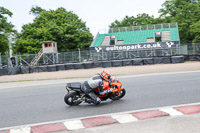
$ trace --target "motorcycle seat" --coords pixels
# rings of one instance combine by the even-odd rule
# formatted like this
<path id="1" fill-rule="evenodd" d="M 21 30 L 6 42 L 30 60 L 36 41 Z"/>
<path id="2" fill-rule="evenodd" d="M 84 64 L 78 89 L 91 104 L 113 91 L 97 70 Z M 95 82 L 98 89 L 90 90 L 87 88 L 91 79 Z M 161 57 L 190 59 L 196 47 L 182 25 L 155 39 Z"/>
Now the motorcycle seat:
<path id="1" fill-rule="evenodd" d="M 70 82 L 72 83 L 67 83 L 67 87 L 75 89 L 81 89 L 81 83 L 79 82 Z"/>

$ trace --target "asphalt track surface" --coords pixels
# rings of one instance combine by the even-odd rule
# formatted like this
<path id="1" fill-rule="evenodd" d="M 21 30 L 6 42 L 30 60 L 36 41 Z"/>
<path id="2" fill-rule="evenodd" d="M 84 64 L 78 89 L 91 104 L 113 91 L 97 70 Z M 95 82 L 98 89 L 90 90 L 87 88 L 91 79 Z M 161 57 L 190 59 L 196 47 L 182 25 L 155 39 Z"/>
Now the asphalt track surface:
<path id="1" fill-rule="evenodd" d="M 119 112 L 152 108 L 175 105 L 192 103 L 196 103 L 200 102 L 200 70 L 195 72 L 177 73 L 148 75 L 138 76 L 127 76 L 119 78 L 123 84 L 127 91 L 127 93 L 124 98 L 118 101 L 107 101 L 98 106 L 95 106 L 86 104 L 82 104 L 79 106 L 72 106 L 72 107 L 65 105 L 63 99 L 66 93 L 65 87 L 65 83 L 32 86 L 20 87 L 15 88 L 15 86 L 12 88 L 0 89 L 0 128 L 23 125 L 53 121 L 81 117 L 111 113 Z"/>

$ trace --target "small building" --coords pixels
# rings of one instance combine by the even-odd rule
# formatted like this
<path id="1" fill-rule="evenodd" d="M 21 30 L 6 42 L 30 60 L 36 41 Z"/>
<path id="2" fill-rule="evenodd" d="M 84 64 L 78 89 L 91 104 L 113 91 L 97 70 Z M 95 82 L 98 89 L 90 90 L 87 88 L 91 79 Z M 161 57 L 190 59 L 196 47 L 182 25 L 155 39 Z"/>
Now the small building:
<path id="1" fill-rule="evenodd" d="M 58 52 L 57 47 L 57 42 L 53 41 L 45 41 L 41 42 L 42 44 L 43 54 L 57 53 Z"/>

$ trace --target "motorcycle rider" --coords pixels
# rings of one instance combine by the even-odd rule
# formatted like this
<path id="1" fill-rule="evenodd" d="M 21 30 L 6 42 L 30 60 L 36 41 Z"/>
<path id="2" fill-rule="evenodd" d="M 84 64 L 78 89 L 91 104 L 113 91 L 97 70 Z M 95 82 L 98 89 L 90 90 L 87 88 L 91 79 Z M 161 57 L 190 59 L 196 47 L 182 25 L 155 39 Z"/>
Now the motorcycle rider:
<path id="1" fill-rule="evenodd" d="M 96 105 L 101 103 L 101 99 L 94 93 L 93 89 L 95 89 L 99 87 L 99 93 L 100 95 L 104 95 L 104 94 L 112 92 L 113 89 L 112 88 L 107 90 L 103 90 L 103 80 L 107 81 L 108 83 L 111 76 L 112 75 L 108 74 L 108 72 L 103 71 L 103 72 L 96 74 L 91 78 L 83 83 L 82 90 L 89 98 L 90 99 L 86 99 L 86 102 L 95 104 Z"/>

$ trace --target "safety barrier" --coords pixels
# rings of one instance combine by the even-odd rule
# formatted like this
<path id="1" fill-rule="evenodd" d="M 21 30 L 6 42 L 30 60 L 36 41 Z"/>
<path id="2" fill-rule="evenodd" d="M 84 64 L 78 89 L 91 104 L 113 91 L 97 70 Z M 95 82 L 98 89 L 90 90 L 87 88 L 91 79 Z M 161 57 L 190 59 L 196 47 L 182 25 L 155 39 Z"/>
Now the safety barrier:
<path id="1" fill-rule="evenodd" d="M 161 64 L 178 63 L 182 63 L 185 61 L 200 61 L 200 55 L 187 55 L 185 56 L 181 55 L 179 56 L 160 57 L 144 58 L 138 58 L 130 59 L 118 60 L 91 62 L 75 63 L 59 64 L 53 65 L 39 66 L 21 67 L 17 67 L 6 69 L 0 69 L 0 76 L 6 75 L 25 74 L 32 73 L 47 72 L 60 71 L 76 69 L 85 69 L 103 67 L 103 68 L 110 67 L 120 67 L 127 66 L 144 65 Z"/>

